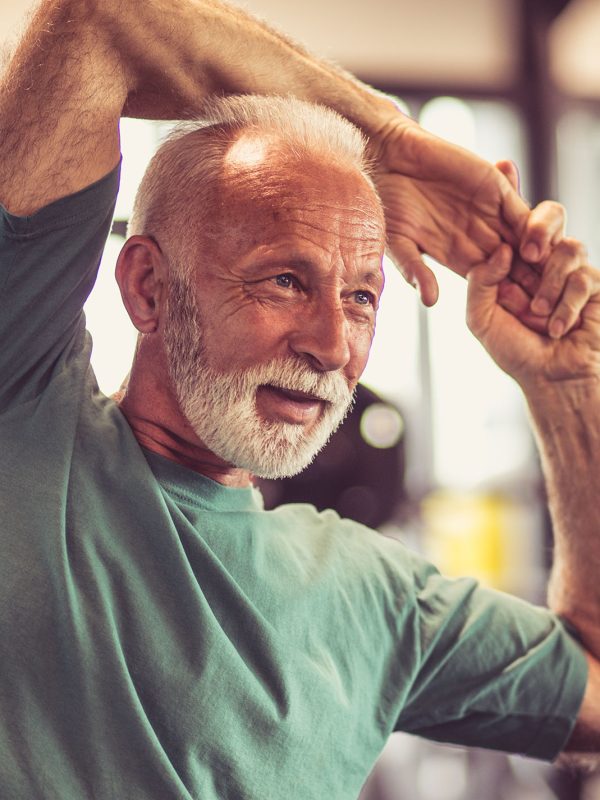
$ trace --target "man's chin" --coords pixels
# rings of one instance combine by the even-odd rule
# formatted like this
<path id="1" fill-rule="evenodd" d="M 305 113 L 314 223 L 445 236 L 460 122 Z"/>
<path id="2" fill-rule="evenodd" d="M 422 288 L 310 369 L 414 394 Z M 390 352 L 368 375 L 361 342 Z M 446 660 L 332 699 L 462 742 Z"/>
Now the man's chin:
<path id="1" fill-rule="evenodd" d="M 216 420 L 212 414 L 212 425 L 208 426 L 208 415 L 199 415 L 197 426 L 190 414 L 187 418 L 199 438 L 214 455 L 236 468 L 245 470 L 260 478 L 274 480 L 293 477 L 301 472 L 313 462 L 317 454 L 322 450 L 341 423 L 340 414 L 322 420 L 308 433 L 303 426 L 288 423 L 264 424 L 252 408 L 252 413 L 246 413 L 244 408 L 237 409 L 235 414 L 231 408 L 225 410 Z"/>
<path id="2" fill-rule="evenodd" d="M 300 473 L 312 463 L 322 447 L 316 449 L 309 454 L 304 454 L 301 456 L 282 458 L 278 459 L 274 458 L 267 461 L 260 459 L 236 459 L 236 466 L 249 471 L 255 476 L 262 479 L 275 480 L 294 477 Z"/>
<path id="3" fill-rule="evenodd" d="M 268 467 L 264 468 L 260 467 L 254 470 L 250 469 L 249 471 L 255 476 L 262 479 L 271 480 L 277 480 L 295 477 L 310 465 L 314 459 L 311 459 L 303 463 L 302 465 L 286 466 L 279 468 L 272 468 Z"/>
<path id="4" fill-rule="evenodd" d="M 265 438 L 259 451 L 249 452 L 244 448 L 236 447 L 232 450 L 215 447 L 213 451 L 222 458 L 238 468 L 246 470 L 261 479 L 275 480 L 294 477 L 300 473 L 312 463 L 319 452 L 323 449 L 330 437 L 331 433 L 325 438 L 320 436 L 318 441 L 309 443 L 305 441 L 301 442 L 286 440 L 278 437 L 277 440 Z"/>

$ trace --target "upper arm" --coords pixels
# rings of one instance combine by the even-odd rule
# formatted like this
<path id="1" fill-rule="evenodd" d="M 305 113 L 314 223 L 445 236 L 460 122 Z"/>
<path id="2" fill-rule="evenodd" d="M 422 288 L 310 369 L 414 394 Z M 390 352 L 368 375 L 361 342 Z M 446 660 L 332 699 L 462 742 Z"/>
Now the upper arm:
<path id="1" fill-rule="evenodd" d="M 72 357 L 81 353 L 84 322 L 82 307 L 93 285 L 97 269 L 110 228 L 120 172 L 116 169 L 94 184 L 75 194 L 62 198 L 29 217 L 15 217 L 0 209 L 0 416 L 38 396 L 48 388 L 53 376 L 62 372 Z"/>
<path id="2" fill-rule="evenodd" d="M 113 168 L 119 159 L 119 141 L 118 126 L 121 110 L 127 93 L 125 79 L 117 58 L 94 20 L 86 2 L 71 0 L 43 0 L 0 81 L 0 202 L 14 214 L 23 216 L 31 214 L 54 200 L 77 191 L 99 179 Z"/>
<path id="3" fill-rule="evenodd" d="M 449 743 L 502 750 L 550 760 L 560 751 L 571 732 L 586 684 L 588 671 L 582 650 L 555 614 L 514 597 L 479 587 L 472 581 L 448 581 L 434 574 L 421 584 L 417 597 L 418 665 L 398 717 L 397 729 Z"/>

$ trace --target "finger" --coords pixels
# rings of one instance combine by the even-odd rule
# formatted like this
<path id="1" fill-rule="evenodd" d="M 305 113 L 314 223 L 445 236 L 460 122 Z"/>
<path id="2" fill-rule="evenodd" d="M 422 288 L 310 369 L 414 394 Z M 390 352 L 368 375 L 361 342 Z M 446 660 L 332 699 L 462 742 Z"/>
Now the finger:
<path id="1" fill-rule="evenodd" d="M 565 238 L 556 245 L 545 265 L 541 277 L 540 284 L 531 303 L 531 309 L 534 313 L 542 315 L 553 313 L 565 287 L 569 275 L 586 264 L 586 251 L 582 244 L 575 239 Z"/>
<path id="2" fill-rule="evenodd" d="M 529 303 L 538 290 L 541 282 L 541 278 L 540 274 L 534 266 L 524 262 L 519 258 L 514 258 L 510 273 L 510 278 L 524 290 L 529 295 Z"/>
<path id="3" fill-rule="evenodd" d="M 465 253 L 464 266 L 464 270 L 457 269 L 458 272 L 466 275 L 470 268 L 490 256 L 505 240 L 506 231 L 502 230 L 499 232 L 491 228 L 485 220 L 476 218 L 470 221 L 464 240 L 460 242 L 461 248 Z M 514 246 L 518 246 L 517 242 Z"/>
<path id="4" fill-rule="evenodd" d="M 531 212 L 526 222 L 520 245 L 520 254 L 526 261 L 534 263 L 542 261 L 549 256 L 552 247 L 565 236 L 566 224 L 566 212 L 563 206 L 553 201 L 544 201 L 535 207 Z"/>
<path id="5" fill-rule="evenodd" d="M 530 309 L 530 304 L 531 300 L 530 296 L 525 290 L 509 278 L 501 282 L 498 292 L 498 297 L 497 302 L 501 306 L 529 328 L 539 333 L 547 334 L 548 328 L 549 316 L 544 317 L 533 314 Z"/>
<path id="6" fill-rule="evenodd" d="M 500 283 L 498 291 L 498 302 L 515 316 L 526 313 L 530 308 L 531 299 L 528 293 L 516 283 L 509 277 Z"/>
<path id="7" fill-rule="evenodd" d="M 496 164 L 496 168 L 505 176 L 506 182 L 502 190 L 502 214 L 503 222 L 507 224 L 502 226 L 502 235 L 504 239 L 515 247 L 523 241 L 523 235 L 530 212 L 528 205 L 520 194 L 520 185 L 518 169 L 512 161 L 502 160 Z"/>
<path id="8" fill-rule="evenodd" d="M 514 190 L 520 193 L 520 178 L 518 169 L 515 163 L 510 160 L 501 160 L 495 164 L 496 168 L 505 175 Z"/>
<path id="9" fill-rule="evenodd" d="M 431 306 L 436 303 L 439 295 L 439 289 L 437 281 L 433 272 L 424 262 L 421 253 L 412 240 L 401 236 L 395 236 L 389 238 L 388 245 L 389 254 L 398 269 L 408 283 L 417 289 L 424 305 Z"/>
<path id="10" fill-rule="evenodd" d="M 473 291 L 480 291 L 484 293 L 486 297 L 497 296 L 500 284 L 507 279 L 511 269 L 513 253 L 512 248 L 506 244 L 502 244 L 495 250 L 487 260 L 477 265 L 468 272 L 468 277 L 473 285 Z"/>
<path id="11" fill-rule="evenodd" d="M 467 313 L 467 324 L 471 331 L 477 336 L 481 337 L 489 326 L 497 306 L 497 300 L 501 285 L 506 279 L 510 270 L 512 257 L 512 249 L 504 243 L 494 251 L 490 258 L 474 267 L 468 272 Z"/>
<path id="12" fill-rule="evenodd" d="M 591 296 L 598 291 L 597 271 L 584 266 L 569 275 L 560 301 L 549 322 L 549 333 L 552 338 L 559 338 L 566 334 L 576 326 L 580 320 L 580 316 Z"/>

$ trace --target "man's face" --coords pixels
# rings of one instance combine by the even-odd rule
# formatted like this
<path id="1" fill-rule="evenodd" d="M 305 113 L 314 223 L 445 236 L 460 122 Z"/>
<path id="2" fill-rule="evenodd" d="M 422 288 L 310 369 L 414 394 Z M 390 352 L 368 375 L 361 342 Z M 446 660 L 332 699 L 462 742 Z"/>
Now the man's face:
<path id="1" fill-rule="evenodd" d="M 245 144 L 226 160 L 224 178 L 214 205 L 222 220 L 198 257 L 191 280 L 171 279 L 163 336 L 174 390 L 185 417 L 204 446 L 225 462 L 263 477 L 281 477 L 297 473 L 311 461 L 343 419 L 352 401 L 353 390 L 365 366 L 374 330 L 376 309 L 383 284 L 381 265 L 384 243 L 384 229 L 381 211 L 373 190 L 358 173 L 307 160 L 291 174 L 282 159 L 272 158 L 267 173 L 264 163 L 247 163 L 246 156 L 257 152 Z"/>

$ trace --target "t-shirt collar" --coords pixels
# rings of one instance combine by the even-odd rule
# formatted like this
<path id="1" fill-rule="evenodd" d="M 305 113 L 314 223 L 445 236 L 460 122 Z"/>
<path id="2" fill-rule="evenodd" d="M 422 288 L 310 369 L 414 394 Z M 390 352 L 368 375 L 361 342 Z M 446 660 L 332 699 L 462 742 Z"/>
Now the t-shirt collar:
<path id="1" fill-rule="evenodd" d="M 256 487 L 236 488 L 225 486 L 201 474 L 178 463 L 142 447 L 143 452 L 154 475 L 163 488 L 174 497 L 197 506 L 213 510 L 226 511 L 259 511 L 263 509 L 263 500 L 260 492 Z"/>

